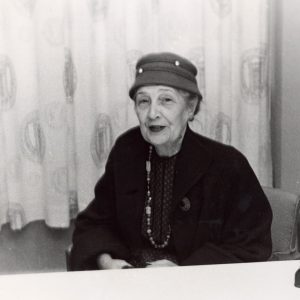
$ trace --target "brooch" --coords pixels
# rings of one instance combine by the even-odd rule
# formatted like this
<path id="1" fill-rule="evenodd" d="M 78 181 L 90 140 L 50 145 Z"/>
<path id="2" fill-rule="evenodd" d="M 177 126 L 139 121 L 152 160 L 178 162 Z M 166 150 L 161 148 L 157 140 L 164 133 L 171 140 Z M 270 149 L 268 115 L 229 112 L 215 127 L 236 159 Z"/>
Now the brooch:
<path id="1" fill-rule="evenodd" d="M 190 210 L 191 206 L 191 204 L 190 200 L 186 197 L 185 197 L 181 200 L 180 204 L 180 208 L 184 211 L 186 212 L 186 211 Z"/>

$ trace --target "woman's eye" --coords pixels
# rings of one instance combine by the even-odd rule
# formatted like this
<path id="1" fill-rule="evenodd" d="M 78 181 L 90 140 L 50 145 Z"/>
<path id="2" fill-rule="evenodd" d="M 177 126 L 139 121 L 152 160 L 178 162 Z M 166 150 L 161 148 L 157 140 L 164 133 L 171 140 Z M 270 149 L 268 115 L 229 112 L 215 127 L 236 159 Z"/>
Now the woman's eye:
<path id="1" fill-rule="evenodd" d="M 139 98 L 141 99 L 137 99 L 137 104 L 140 105 L 145 105 L 149 103 L 149 99 L 147 98 Z"/>
<path id="2" fill-rule="evenodd" d="M 162 97 L 161 100 L 163 103 L 169 103 L 173 101 L 174 100 L 170 97 Z"/>

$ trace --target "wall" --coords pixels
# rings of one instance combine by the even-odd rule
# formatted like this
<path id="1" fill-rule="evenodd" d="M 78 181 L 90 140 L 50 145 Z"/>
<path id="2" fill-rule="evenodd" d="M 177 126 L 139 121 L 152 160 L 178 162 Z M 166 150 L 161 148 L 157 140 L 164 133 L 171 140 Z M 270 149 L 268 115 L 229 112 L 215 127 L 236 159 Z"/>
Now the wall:
<path id="1" fill-rule="evenodd" d="M 270 0 L 272 7 L 272 19 L 271 30 L 272 28 L 273 58 L 272 109 L 272 131 L 273 153 L 274 175 L 274 182 L 275 186 L 291 192 L 300 193 L 300 19 L 299 15 L 300 9 L 300 0 Z"/>

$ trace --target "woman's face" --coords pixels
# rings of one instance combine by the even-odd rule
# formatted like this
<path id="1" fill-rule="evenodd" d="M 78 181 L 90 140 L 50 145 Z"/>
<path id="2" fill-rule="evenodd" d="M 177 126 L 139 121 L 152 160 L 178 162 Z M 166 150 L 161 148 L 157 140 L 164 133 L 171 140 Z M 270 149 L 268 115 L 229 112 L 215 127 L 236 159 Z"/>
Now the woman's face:
<path id="1" fill-rule="evenodd" d="M 146 141 L 155 146 L 159 154 L 166 155 L 174 155 L 179 149 L 175 148 L 181 145 L 181 141 L 185 131 L 187 123 L 190 117 L 193 116 L 194 109 L 183 97 L 176 89 L 165 86 L 145 86 L 138 89 L 135 98 L 135 109 L 140 125 L 142 135 Z"/>

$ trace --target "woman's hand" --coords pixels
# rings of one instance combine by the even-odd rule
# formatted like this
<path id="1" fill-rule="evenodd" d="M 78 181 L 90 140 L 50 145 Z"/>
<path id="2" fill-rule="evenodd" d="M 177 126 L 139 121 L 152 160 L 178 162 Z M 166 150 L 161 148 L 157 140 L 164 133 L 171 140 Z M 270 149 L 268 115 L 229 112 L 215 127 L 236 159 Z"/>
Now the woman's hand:
<path id="1" fill-rule="evenodd" d="M 125 260 L 117 259 L 113 259 L 110 254 L 104 253 L 102 254 L 100 254 L 97 258 L 97 264 L 99 268 L 100 269 L 104 270 L 113 269 L 132 268 L 132 265 L 131 265 L 127 262 Z"/>
<path id="2" fill-rule="evenodd" d="M 167 267 L 178 266 L 177 264 L 171 261 L 166 259 L 161 259 L 163 260 L 159 260 L 148 263 L 147 268 L 156 267 Z"/>

